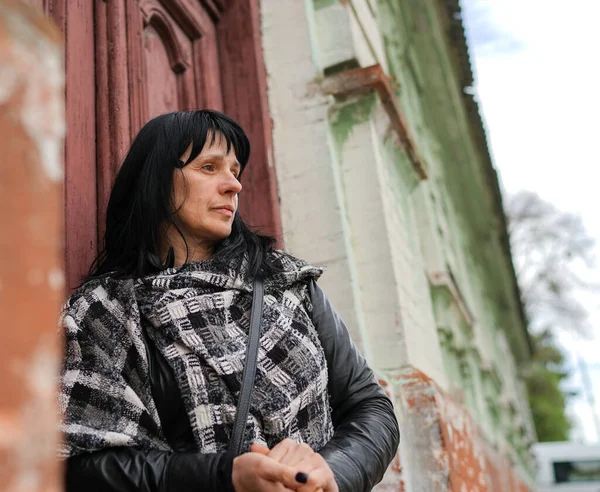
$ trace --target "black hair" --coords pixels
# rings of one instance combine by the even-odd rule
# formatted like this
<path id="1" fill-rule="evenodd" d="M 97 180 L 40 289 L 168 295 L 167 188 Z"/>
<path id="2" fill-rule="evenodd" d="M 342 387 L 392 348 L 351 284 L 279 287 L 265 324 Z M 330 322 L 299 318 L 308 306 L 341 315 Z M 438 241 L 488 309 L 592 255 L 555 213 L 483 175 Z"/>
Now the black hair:
<path id="1" fill-rule="evenodd" d="M 228 116 L 214 110 L 175 111 L 158 116 L 146 123 L 135 138 L 114 181 L 107 208 L 103 249 L 93 262 L 86 280 L 107 274 L 119 278 L 137 278 L 175 266 L 172 247 L 163 263 L 159 254 L 161 234 L 167 224 L 171 224 L 185 238 L 173 220 L 172 191 L 174 170 L 194 160 L 202 150 L 208 138 L 212 144 L 218 138 L 225 138 L 228 153 L 232 147 L 241 166 L 240 177 L 249 159 L 250 143 L 242 128 Z M 270 275 L 279 271 L 269 260 L 275 239 L 252 231 L 236 211 L 230 235 L 215 245 L 212 257 L 227 263 L 241 265 L 240 259 L 246 254 L 249 261 L 249 272 L 250 277 Z M 192 148 L 188 161 L 184 163 L 180 159 L 192 142 Z"/>

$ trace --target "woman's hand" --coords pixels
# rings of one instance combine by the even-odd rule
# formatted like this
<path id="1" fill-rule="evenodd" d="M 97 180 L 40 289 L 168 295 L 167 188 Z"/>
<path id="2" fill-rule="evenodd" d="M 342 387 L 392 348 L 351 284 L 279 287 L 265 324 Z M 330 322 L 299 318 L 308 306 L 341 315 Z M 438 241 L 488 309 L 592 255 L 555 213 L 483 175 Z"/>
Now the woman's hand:
<path id="1" fill-rule="evenodd" d="M 339 492 L 339 490 L 332 471 L 324 459 L 309 446 L 303 443 L 299 444 L 290 439 L 285 439 L 279 443 L 271 450 L 264 446 L 257 444 L 251 444 L 251 452 L 263 454 L 274 460 L 280 464 L 299 470 L 308 475 L 306 483 L 297 485 L 291 489 L 301 492 Z"/>
<path id="2" fill-rule="evenodd" d="M 233 484 L 236 492 L 294 492 L 301 484 L 296 479 L 298 472 L 295 468 L 279 463 L 263 453 L 252 452 L 236 457 L 233 462 L 232 477 Z"/>

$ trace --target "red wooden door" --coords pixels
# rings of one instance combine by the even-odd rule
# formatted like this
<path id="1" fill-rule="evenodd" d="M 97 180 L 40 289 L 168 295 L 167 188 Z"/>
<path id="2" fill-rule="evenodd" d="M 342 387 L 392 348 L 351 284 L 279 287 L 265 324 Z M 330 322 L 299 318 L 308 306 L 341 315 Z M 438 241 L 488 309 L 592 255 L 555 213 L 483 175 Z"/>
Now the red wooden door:
<path id="1" fill-rule="evenodd" d="M 221 87 L 215 22 L 219 18 L 220 10 L 214 3 L 195 0 L 142 0 L 110 3 L 96 2 L 96 71 L 98 83 L 98 215 L 99 233 L 103 234 L 104 213 L 113 178 L 131 140 L 145 122 L 157 115 L 174 110 L 209 107 L 215 109 L 222 109 Z"/>
<path id="2" fill-rule="evenodd" d="M 179 109 L 208 108 L 222 110 L 238 121 L 247 132 L 252 146 L 251 161 L 243 177 L 244 190 L 240 198 L 240 210 L 247 222 L 280 239 L 281 231 L 277 192 L 271 148 L 270 119 L 267 105 L 266 78 L 260 41 L 260 0 L 28 0 L 43 7 L 65 33 L 66 97 L 67 131 L 65 149 L 66 264 L 68 287 L 73 288 L 87 271 L 102 242 L 106 207 L 112 182 L 132 138 L 146 121 L 157 114 Z"/>

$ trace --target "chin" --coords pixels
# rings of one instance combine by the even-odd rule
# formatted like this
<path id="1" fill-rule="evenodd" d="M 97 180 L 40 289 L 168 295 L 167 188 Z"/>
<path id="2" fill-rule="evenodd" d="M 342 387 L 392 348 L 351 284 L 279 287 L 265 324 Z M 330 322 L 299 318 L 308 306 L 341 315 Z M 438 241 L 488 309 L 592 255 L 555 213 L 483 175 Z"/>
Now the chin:
<path id="1" fill-rule="evenodd" d="M 194 231 L 193 235 L 197 241 L 202 242 L 202 241 L 219 242 L 230 236 L 232 231 L 232 223 L 223 221 L 210 221 L 212 222 L 201 224 L 195 224 L 195 228 L 189 227 Z"/>
<path id="2" fill-rule="evenodd" d="M 214 237 L 213 235 L 215 241 L 221 241 L 225 239 L 231 235 L 232 227 L 230 226 L 228 227 L 224 227 L 216 228 L 213 232 Z"/>

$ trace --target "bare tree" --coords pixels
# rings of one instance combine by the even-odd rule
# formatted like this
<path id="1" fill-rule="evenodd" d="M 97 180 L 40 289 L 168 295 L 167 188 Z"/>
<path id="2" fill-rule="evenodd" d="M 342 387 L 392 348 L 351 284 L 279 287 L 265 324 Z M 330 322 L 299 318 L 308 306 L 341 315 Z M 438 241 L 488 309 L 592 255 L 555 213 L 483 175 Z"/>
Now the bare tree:
<path id="1" fill-rule="evenodd" d="M 528 317 L 534 350 L 531 361 L 521 369 L 525 381 L 537 435 L 540 441 L 552 441 L 568 439 L 572 424 L 566 413 L 567 400 L 576 394 L 566 389 L 564 384 L 570 372 L 565 367 L 565 356 L 562 349 L 555 339 L 556 330 L 567 330 L 582 335 L 589 334 L 588 309 L 581 299 L 583 294 L 592 290 L 595 286 L 583 279 L 582 274 L 593 265 L 594 240 L 588 234 L 579 216 L 561 211 L 532 192 L 522 191 L 509 197 L 506 206 L 512 253 L 523 302 Z"/>
<path id="2" fill-rule="evenodd" d="M 506 206 L 513 257 L 525 308 L 530 321 L 530 329 L 536 333 L 548 329 L 561 329 L 573 331 L 584 336 L 589 328 L 588 318 L 589 312 L 581 299 L 581 295 L 597 287 L 583 278 L 583 272 L 593 266 L 595 241 L 589 235 L 580 217 L 571 213 L 566 213 L 540 198 L 537 194 L 527 191 L 521 191 L 509 197 Z"/>

